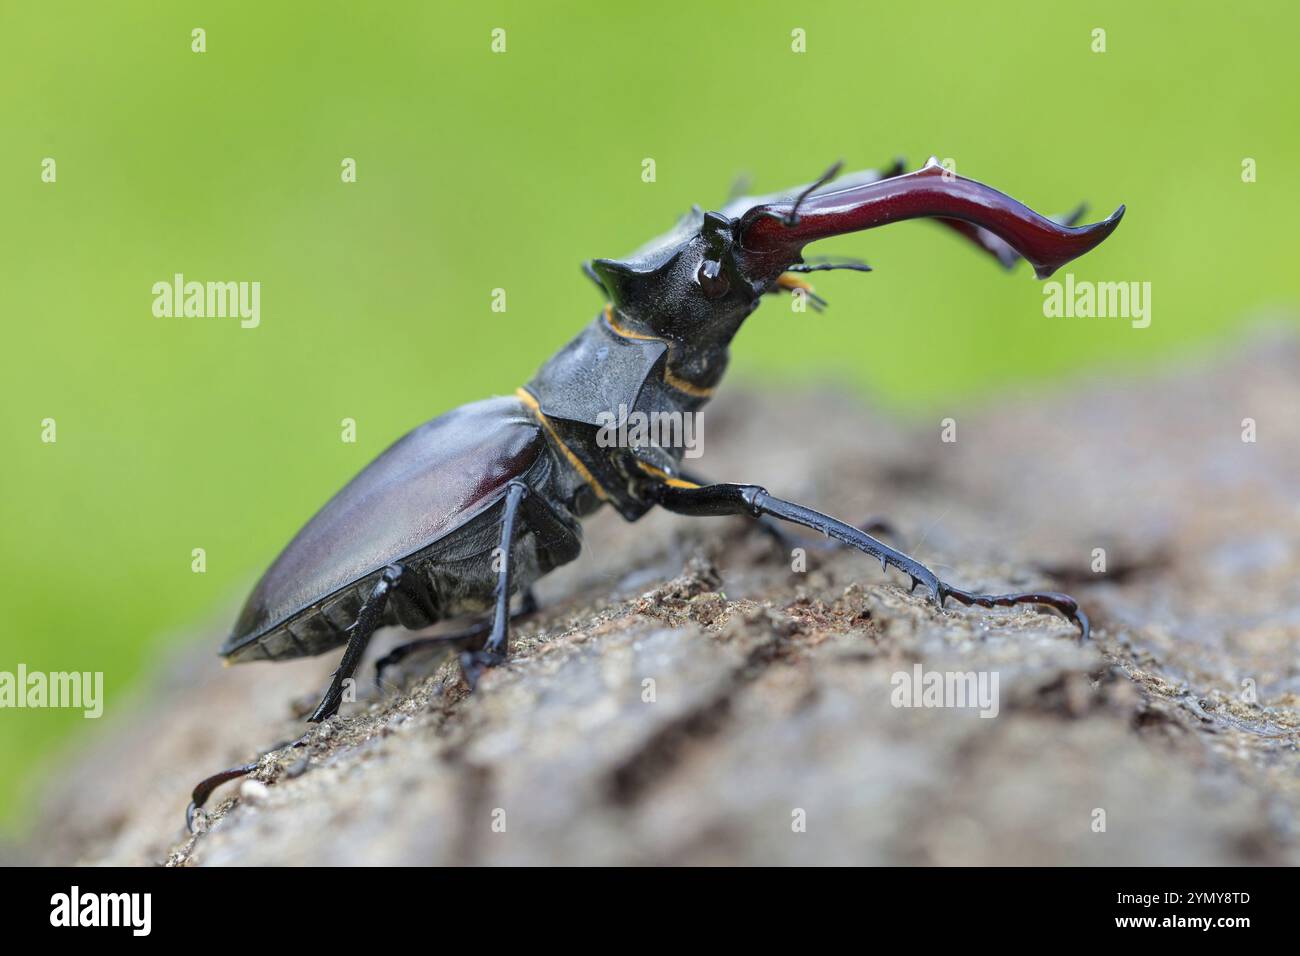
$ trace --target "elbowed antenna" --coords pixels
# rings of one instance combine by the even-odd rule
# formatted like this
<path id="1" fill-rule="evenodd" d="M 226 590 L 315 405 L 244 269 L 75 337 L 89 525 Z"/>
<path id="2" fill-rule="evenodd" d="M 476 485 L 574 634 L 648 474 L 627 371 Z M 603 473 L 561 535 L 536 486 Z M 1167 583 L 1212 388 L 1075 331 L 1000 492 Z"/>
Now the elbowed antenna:
<path id="1" fill-rule="evenodd" d="M 741 246 L 752 254 L 797 257 L 804 246 L 813 241 L 915 218 L 935 218 L 970 224 L 999 238 L 1032 264 L 1039 279 L 1046 278 L 1066 263 L 1092 250 L 1113 232 L 1125 212 L 1123 205 L 1102 222 L 1075 228 L 1059 224 L 987 185 L 950 173 L 933 158 L 920 171 L 841 189 L 807 193 L 794 200 L 757 206 L 743 215 L 738 231 Z"/>

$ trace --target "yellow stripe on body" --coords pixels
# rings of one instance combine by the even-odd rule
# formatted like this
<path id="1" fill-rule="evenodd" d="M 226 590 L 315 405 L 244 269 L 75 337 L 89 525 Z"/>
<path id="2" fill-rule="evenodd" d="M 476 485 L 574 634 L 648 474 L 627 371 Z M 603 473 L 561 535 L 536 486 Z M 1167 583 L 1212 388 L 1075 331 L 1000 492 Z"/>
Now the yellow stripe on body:
<path id="1" fill-rule="evenodd" d="M 696 398 L 709 398 L 714 394 L 714 388 L 695 385 L 687 380 L 678 376 L 665 366 L 664 382 L 676 390 Z M 612 304 L 606 304 L 604 311 L 604 318 L 611 330 L 621 337 L 638 340 L 665 342 L 671 350 L 672 344 L 663 338 L 634 331 L 622 325 L 615 319 Z"/>
<path id="2" fill-rule="evenodd" d="M 662 469 L 638 459 L 636 464 L 644 471 L 658 478 L 671 487 L 687 489 L 694 489 L 702 487 L 700 484 L 683 479 L 673 477 Z"/>
<path id="3" fill-rule="evenodd" d="M 515 394 L 530 410 L 584 481 L 591 487 L 601 501 L 609 501 L 609 495 L 588 468 L 576 455 L 559 436 L 551 422 L 541 410 L 540 405 L 536 398 L 524 388 L 519 387 Z"/>
<path id="4" fill-rule="evenodd" d="M 605 320 L 612 330 L 622 337 L 627 338 L 652 341 L 666 341 L 659 337 L 634 331 L 622 325 L 615 319 L 612 304 L 608 302 L 604 308 L 604 316 Z"/>
<path id="5" fill-rule="evenodd" d="M 685 394 L 698 398 L 710 398 L 714 392 L 714 388 L 698 386 L 676 375 L 665 367 L 664 380 L 669 386 Z"/>

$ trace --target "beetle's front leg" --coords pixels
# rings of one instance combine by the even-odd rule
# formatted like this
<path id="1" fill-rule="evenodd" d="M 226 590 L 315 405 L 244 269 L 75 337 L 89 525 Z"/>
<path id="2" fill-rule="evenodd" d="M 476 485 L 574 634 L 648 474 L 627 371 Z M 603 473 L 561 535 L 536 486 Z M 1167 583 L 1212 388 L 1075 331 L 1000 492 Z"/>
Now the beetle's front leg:
<path id="1" fill-rule="evenodd" d="M 768 515 L 821 532 L 878 559 L 883 569 L 892 565 L 910 578 L 913 590 L 919 585 L 925 586 L 934 602 L 941 608 L 949 597 L 964 604 L 988 607 L 1030 604 L 1053 607 L 1081 629 L 1081 640 L 1087 640 L 1090 621 L 1074 599 L 1059 592 L 1018 592 L 998 595 L 980 594 L 949 586 L 918 561 L 886 545 L 859 529 L 824 514 L 770 495 L 757 485 L 718 484 L 689 487 L 653 482 L 646 486 L 645 495 L 669 511 L 692 516 L 714 516 L 744 514 L 756 518 Z"/>
<path id="2" fill-rule="evenodd" d="M 809 547 L 832 549 L 840 546 L 842 542 L 803 538 L 787 530 L 783 524 L 772 516 L 764 514 L 757 518 L 757 526 L 761 532 L 768 536 L 783 555 L 789 555 L 794 549 Z M 880 535 L 893 540 L 901 546 L 905 547 L 902 535 L 891 522 L 881 516 L 874 516 L 856 525 L 858 529 L 871 535 Z M 678 475 L 690 483 L 702 486 L 713 484 L 696 474 L 678 468 Z"/>

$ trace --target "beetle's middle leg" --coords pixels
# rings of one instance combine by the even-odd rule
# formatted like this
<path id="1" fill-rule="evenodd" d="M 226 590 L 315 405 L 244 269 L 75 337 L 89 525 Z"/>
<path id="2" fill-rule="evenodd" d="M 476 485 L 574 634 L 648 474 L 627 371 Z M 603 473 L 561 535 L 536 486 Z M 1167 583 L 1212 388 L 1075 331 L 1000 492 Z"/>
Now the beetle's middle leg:
<path id="1" fill-rule="evenodd" d="M 988 607 L 1027 604 L 1052 607 L 1080 628 L 1082 641 L 1089 636 L 1089 619 L 1072 597 L 1058 592 L 1018 592 L 998 595 L 969 592 L 947 584 L 920 562 L 886 545 L 857 528 L 806 507 L 772 496 L 757 485 L 723 484 L 683 487 L 655 481 L 646 487 L 646 496 L 669 511 L 692 516 L 717 516 L 741 514 L 756 518 L 767 515 L 821 532 L 876 558 L 884 568 L 891 565 L 911 578 L 913 591 L 918 585 L 924 585 L 939 608 L 950 597 L 964 604 Z"/>
<path id="2" fill-rule="evenodd" d="M 462 644 L 490 633 L 494 621 L 489 618 L 454 632 L 409 641 L 395 647 L 384 656 L 375 662 L 375 679 L 376 687 L 382 686 L 383 675 L 391 667 L 396 665 L 410 655 L 426 648 Z M 535 613 L 540 606 L 532 587 L 524 591 L 520 605 L 511 615 L 511 621 Z"/>

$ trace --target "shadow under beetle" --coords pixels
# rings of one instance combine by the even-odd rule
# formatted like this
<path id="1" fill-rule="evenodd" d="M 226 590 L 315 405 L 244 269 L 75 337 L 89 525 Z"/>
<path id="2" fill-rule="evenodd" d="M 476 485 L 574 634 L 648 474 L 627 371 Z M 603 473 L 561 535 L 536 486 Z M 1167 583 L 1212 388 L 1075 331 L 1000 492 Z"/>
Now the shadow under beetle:
<path id="1" fill-rule="evenodd" d="M 1011 268 L 1023 256 L 1041 279 L 1100 244 L 1118 226 L 1124 206 L 1102 222 L 1074 228 L 1083 208 L 1060 221 L 1046 218 L 988 186 L 956 175 L 933 161 L 906 175 L 899 163 L 886 170 L 858 172 L 832 185 L 839 164 L 811 185 L 778 194 L 733 199 L 713 213 L 694 208 L 669 232 L 621 260 L 597 259 L 583 266 L 609 300 L 603 311 L 514 395 L 469 404 L 424 424 L 397 441 L 329 501 L 291 541 L 255 587 L 220 654 L 230 661 L 283 660 L 347 646 L 330 685 L 309 720 L 322 721 L 335 714 L 376 628 L 394 623 L 415 630 L 455 616 L 491 612 L 483 626 L 401 646 L 376 666 L 381 669 L 419 647 L 445 641 L 461 648 L 461 671 L 472 689 L 484 668 L 504 662 L 509 649 L 510 599 L 522 591 L 525 611 L 535 607 L 529 588 L 538 577 L 579 555 L 581 519 L 607 503 L 632 522 L 656 506 L 689 516 L 746 515 L 768 523 L 776 519 L 813 529 L 901 571 L 941 608 L 947 598 L 984 607 L 1035 604 L 1057 609 L 1088 635 L 1088 619 L 1070 596 L 1048 591 L 993 595 L 972 593 L 942 582 L 929 568 L 856 527 L 772 495 L 756 484 L 705 483 L 680 469 L 681 448 L 604 446 L 597 433 L 613 410 L 693 414 L 709 400 L 723 375 L 732 338 L 767 293 L 813 294 L 800 272 L 870 268 L 856 260 L 804 261 L 802 249 L 817 240 L 915 218 L 936 218 Z M 255 763 L 218 773 L 196 786 L 189 818 L 219 784 L 255 770 Z"/>

